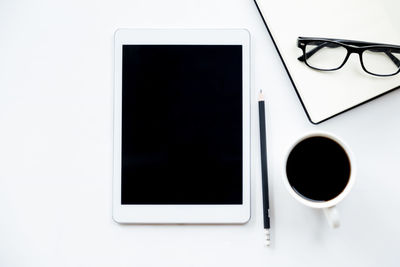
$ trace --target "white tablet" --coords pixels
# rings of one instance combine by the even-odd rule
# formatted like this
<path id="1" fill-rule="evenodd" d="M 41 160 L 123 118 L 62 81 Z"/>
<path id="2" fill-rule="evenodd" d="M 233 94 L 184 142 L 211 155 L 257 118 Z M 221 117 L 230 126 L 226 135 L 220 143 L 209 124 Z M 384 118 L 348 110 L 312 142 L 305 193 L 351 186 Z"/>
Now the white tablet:
<path id="1" fill-rule="evenodd" d="M 250 38 L 248 30 L 238 29 L 227 30 L 133 29 L 119 29 L 115 34 L 114 148 L 113 207 L 113 218 L 118 223 L 246 223 L 250 217 Z"/>

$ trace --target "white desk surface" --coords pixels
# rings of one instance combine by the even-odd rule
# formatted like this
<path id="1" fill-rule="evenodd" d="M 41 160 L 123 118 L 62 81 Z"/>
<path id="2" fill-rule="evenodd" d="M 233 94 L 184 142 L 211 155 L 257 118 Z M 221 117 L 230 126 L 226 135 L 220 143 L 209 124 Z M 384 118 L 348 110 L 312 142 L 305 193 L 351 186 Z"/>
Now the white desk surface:
<path id="1" fill-rule="evenodd" d="M 316 126 L 308 121 L 252 0 L 92 1 L 22 1 L 2 0 L 0 6 L 0 266 L 169 266 L 173 267 L 188 266 L 364 266 L 398 266 L 398 250 L 400 246 L 400 169 L 400 90 Z M 120 27 L 248 28 L 252 35 L 253 100 L 252 108 L 252 218 L 246 225 L 204 226 L 200 225 L 190 226 L 118 225 L 111 219 L 112 152 L 113 38 L 113 32 Z M 322 213 L 302 206 L 287 193 L 282 181 L 281 172 L 285 150 L 295 138 L 310 130 L 325 130 L 342 137 L 353 150 L 358 170 L 358 177 L 353 191 L 339 206 L 342 219 L 342 228 L 335 230 L 329 228 Z M 272 224 L 272 248 L 263 247 L 263 239 L 257 113 L 255 89 L 264 89 L 268 102 L 268 142 Z"/>

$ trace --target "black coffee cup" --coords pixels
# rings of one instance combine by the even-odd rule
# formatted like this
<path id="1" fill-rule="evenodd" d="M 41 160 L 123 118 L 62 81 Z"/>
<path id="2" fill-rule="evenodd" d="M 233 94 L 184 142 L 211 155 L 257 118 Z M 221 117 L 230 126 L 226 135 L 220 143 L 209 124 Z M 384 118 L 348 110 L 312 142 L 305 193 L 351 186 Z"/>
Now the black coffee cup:
<path id="1" fill-rule="evenodd" d="M 339 139 L 333 135 L 321 132 L 317 132 L 303 136 L 290 148 L 285 161 L 284 180 L 286 186 L 290 194 L 298 201 L 310 207 L 323 209 L 331 226 L 336 227 L 340 226 L 339 216 L 335 205 L 341 201 L 349 192 L 354 182 L 355 175 L 355 171 L 351 154 L 347 146 Z"/>

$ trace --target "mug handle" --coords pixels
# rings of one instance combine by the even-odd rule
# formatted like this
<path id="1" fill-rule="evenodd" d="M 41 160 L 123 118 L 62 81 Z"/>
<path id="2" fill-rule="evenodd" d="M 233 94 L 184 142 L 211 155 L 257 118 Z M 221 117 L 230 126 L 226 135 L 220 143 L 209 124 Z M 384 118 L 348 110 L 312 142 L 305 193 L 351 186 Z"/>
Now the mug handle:
<path id="1" fill-rule="evenodd" d="M 332 228 L 338 228 L 340 225 L 340 220 L 339 213 L 335 205 L 331 207 L 325 208 L 323 209 L 326 217 L 328 221 L 328 222 Z"/>

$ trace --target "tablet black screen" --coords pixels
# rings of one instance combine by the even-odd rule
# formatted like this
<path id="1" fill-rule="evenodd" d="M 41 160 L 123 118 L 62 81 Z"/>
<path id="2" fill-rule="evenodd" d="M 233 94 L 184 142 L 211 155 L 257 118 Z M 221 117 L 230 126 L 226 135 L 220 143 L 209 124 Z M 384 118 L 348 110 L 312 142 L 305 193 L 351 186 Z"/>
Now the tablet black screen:
<path id="1" fill-rule="evenodd" d="M 123 45 L 122 92 L 122 185 L 121 204 L 242 204 L 242 46 L 238 45 Z"/>

